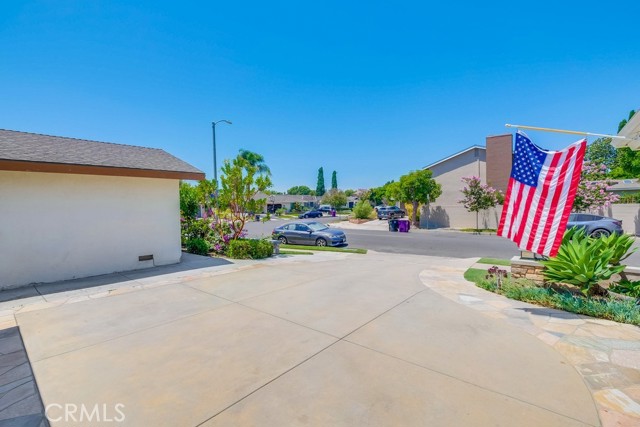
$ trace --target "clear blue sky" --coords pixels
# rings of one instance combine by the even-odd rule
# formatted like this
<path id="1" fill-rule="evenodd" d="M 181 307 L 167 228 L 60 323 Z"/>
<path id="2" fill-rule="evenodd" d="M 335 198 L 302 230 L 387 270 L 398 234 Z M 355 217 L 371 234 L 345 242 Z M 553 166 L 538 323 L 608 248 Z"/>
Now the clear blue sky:
<path id="1" fill-rule="evenodd" d="M 211 120 L 230 119 L 235 124 L 218 126 L 218 160 L 235 156 L 241 147 L 263 154 L 273 173 L 274 189 L 284 191 L 295 184 L 315 187 L 318 167 L 323 166 L 327 185 L 335 169 L 341 189 L 377 186 L 475 144 L 484 144 L 485 136 L 510 132 L 502 125 L 515 123 L 607 133 L 616 131 L 618 121 L 640 105 L 640 44 L 637 39 L 640 2 L 538 1 L 523 2 L 461 2 L 303 1 L 238 2 L 120 1 L 11 1 L 0 4 L 0 85 L 0 128 L 162 148 L 212 175 Z M 529 131 L 534 142 L 547 149 L 559 149 L 578 138 Z"/>

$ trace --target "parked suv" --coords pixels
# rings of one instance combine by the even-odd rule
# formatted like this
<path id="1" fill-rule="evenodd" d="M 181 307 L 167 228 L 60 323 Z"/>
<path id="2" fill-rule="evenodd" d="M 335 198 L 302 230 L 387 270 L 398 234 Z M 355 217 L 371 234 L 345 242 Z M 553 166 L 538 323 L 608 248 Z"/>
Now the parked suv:
<path id="1" fill-rule="evenodd" d="M 320 205 L 318 209 L 318 211 L 325 213 L 329 213 L 333 210 L 332 209 L 331 205 L 326 205 Z"/>
<path id="2" fill-rule="evenodd" d="M 377 212 L 377 216 L 379 220 L 386 219 L 401 218 L 406 215 L 405 211 L 396 206 L 389 206 L 387 207 L 379 208 Z"/>

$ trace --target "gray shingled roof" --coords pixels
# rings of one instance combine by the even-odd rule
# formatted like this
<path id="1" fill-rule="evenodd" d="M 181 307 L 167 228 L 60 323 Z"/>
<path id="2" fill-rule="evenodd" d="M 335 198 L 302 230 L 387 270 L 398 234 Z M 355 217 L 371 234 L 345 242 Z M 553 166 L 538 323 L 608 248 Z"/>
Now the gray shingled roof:
<path id="1" fill-rule="evenodd" d="M 204 172 L 160 149 L 101 142 L 79 139 L 53 136 L 6 130 L 0 130 L 0 160 L 25 161 L 30 162 L 111 167 L 163 171 L 197 173 Z"/>

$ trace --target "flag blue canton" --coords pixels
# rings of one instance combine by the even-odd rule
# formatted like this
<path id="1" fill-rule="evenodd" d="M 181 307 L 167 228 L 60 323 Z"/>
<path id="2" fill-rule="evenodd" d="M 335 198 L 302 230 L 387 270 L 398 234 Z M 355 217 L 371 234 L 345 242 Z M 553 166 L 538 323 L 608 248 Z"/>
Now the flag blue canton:
<path id="1" fill-rule="evenodd" d="M 516 136 L 515 152 L 513 158 L 513 164 L 511 173 L 511 177 L 524 184 L 534 187 L 538 185 L 539 175 L 546 158 L 546 153 L 534 144 L 525 136 L 518 132 Z"/>

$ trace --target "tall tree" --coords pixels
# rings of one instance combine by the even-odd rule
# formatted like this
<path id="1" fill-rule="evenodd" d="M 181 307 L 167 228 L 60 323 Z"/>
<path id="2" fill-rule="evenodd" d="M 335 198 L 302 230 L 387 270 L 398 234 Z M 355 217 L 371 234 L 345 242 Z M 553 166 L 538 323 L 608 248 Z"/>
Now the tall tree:
<path id="1" fill-rule="evenodd" d="M 411 203 L 413 207 L 412 214 L 412 221 L 415 226 L 418 226 L 416 218 L 418 207 L 420 203 L 425 203 L 433 201 L 442 194 L 441 186 L 432 177 L 432 171 L 427 169 L 410 172 L 409 174 L 401 176 L 398 184 L 399 190 L 400 201 L 407 203 Z"/>
<path id="2" fill-rule="evenodd" d="M 221 181 L 221 188 L 219 197 L 220 207 L 224 210 L 226 218 L 231 227 L 232 235 L 232 239 L 237 239 L 243 235 L 243 230 L 250 213 L 259 212 L 264 206 L 266 199 L 254 199 L 257 194 L 266 190 L 271 186 L 271 181 L 268 175 L 259 173 L 257 166 L 253 166 L 244 158 L 239 155 L 233 161 L 225 160 L 222 170 Z"/>
<path id="3" fill-rule="evenodd" d="M 271 174 L 270 168 L 266 165 L 265 161 L 264 156 L 254 152 L 240 148 L 239 152 L 239 156 L 248 162 L 251 166 L 255 167 L 258 173 L 268 175 L 270 176 Z"/>
<path id="4" fill-rule="evenodd" d="M 324 174 L 323 167 L 320 167 L 318 170 L 317 184 L 316 189 L 316 196 L 323 196 L 326 191 L 325 187 Z"/>
<path id="5" fill-rule="evenodd" d="M 347 196 L 341 191 L 337 189 L 331 189 L 325 193 L 321 200 L 323 204 L 330 204 L 333 208 L 337 209 L 347 204 Z"/>
<path id="6" fill-rule="evenodd" d="M 292 195 L 310 195 L 314 194 L 313 190 L 306 186 L 302 185 L 303 186 L 295 186 L 290 188 L 287 192 L 287 194 Z"/>
<path id="7" fill-rule="evenodd" d="M 332 182 L 331 187 L 332 189 L 336 189 L 338 188 L 337 179 L 337 172 L 334 170 L 332 173 Z"/>
<path id="8" fill-rule="evenodd" d="M 629 113 L 628 118 L 621 121 L 620 122 L 618 126 L 618 134 L 622 129 L 634 115 L 636 112 L 635 110 L 631 110 Z"/>
<path id="9" fill-rule="evenodd" d="M 587 148 L 584 160 L 600 165 L 604 165 L 608 171 L 613 168 L 617 155 L 616 148 L 611 145 L 611 138 L 598 138 L 591 143 Z"/>

